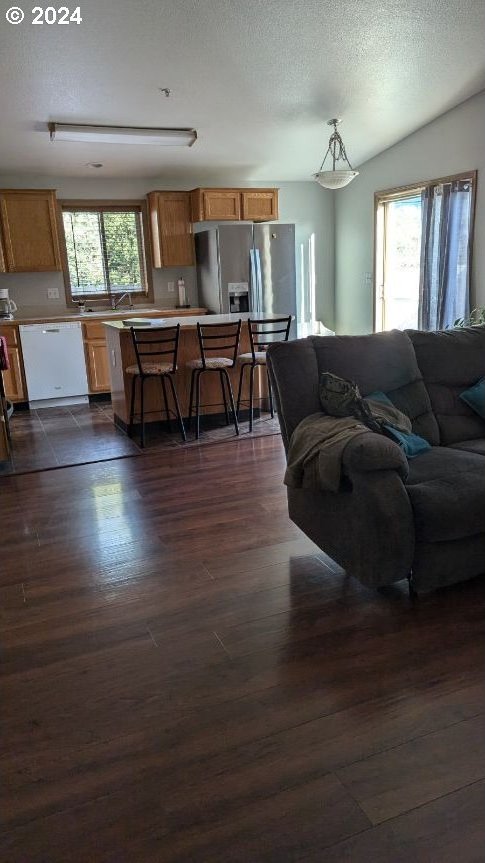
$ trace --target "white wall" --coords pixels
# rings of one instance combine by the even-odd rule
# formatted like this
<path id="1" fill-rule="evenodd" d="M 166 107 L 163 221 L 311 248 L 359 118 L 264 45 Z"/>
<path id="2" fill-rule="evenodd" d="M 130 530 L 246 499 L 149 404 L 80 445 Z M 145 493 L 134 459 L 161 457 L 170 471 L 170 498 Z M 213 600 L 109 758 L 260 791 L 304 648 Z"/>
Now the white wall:
<path id="1" fill-rule="evenodd" d="M 296 247 L 298 256 L 301 243 L 306 249 L 310 235 L 315 234 L 317 317 L 332 329 L 334 322 L 334 229 L 333 195 L 312 182 L 264 183 L 250 183 L 250 186 L 279 187 L 280 222 L 296 223 Z M 148 191 L 155 189 L 181 188 L 180 183 L 175 184 L 162 178 L 132 180 L 128 179 L 76 178 L 58 178 L 23 175 L 19 176 L 0 176 L 0 188 L 56 188 L 59 199 L 119 199 L 134 200 L 143 198 Z M 35 274 L 0 274 L 0 287 L 9 287 L 11 298 L 25 310 L 44 310 L 53 313 L 66 309 L 63 278 L 61 273 L 39 273 Z M 194 267 L 152 270 L 156 304 L 171 307 L 175 305 L 176 295 L 167 292 L 167 283 L 183 275 L 187 285 L 189 301 L 193 305 L 197 304 L 196 271 Z M 47 287 L 58 286 L 60 294 L 60 300 L 47 300 Z M 222 186 L 227 184 L 211 178 L 211 185 Z M 297 258 L 297 275 L 299 280 L 300 272 Z"/>
<path id="2" fill-rule="evenodd" d="M 373 269 L 374 192 L 400 185 L 437 178 L 474 169 L 478 170 L 472 286 L 472 303 L 485 305 L 485 188 L 482 184 L 482 172 L 485 177 L 485 90 L 434 121 L 378 156 L 359 167 L 360 175 L 346 188 L 335 193 L 335 224 L 336 326 L 339 333 L 365 333 L 373 331 L 373 281 L 369 276 Z"/>

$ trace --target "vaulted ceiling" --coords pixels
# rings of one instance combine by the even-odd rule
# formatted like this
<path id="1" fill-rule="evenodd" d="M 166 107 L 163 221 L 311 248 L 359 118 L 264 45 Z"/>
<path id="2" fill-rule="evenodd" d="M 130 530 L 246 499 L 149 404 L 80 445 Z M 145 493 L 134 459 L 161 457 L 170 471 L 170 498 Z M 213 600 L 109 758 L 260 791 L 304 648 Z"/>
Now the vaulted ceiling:
<path id="1" fill-rule="evenodd" d="M 201 182 L 215 175 L 232 183 L 250 180 L 307 180 L 319 167 L 330 133 L 324 121 L 333 116 L 343 117 L 342 132 L 351 161 L 358 165 L 485 87 L 485 2 L 476 0 L 460 4 L 453 0 L 389 0 L 378 2 L 359 0 L 199 0 L 81 0 L 82 24 L 32 24 L 30 8 L 19 26 L 2 22 L 0 41 L 1 86 L 0 173 L 93 176 L 87 162 L 103 162 L 102 176 L 163 177 Z M 191 149 L 50 143 L 45 124 L 50 121 L 120 125 L 196 127 L 199 139 Z M 169 99 L 159 92 L 165 86 L 173 91 Z"/>

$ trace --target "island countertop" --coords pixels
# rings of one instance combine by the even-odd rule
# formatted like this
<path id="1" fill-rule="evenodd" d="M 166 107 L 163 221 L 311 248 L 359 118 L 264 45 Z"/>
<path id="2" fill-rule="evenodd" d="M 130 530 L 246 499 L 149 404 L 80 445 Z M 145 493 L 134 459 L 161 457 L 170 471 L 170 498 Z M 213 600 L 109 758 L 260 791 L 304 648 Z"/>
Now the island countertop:
<path id="1" fill-rule="evenodd" d="M 147 319 L 155 332 L 157 327 L 181 325 L 177 368 L 175 379 L 183 416 L 187 417 L 189 412 L 189 399 L 192 369 L 190 363 L 201 356 L 196 329 L 197 324 L 234 324 L 241 320 L 244 324 L 251 317 L 251 313 L 221 314 L 200 314 L 200 310 L 194 309 L 195 314 L 162 318 Z M 103 320 L 106 333 L 111 383 L 111 395 L 115 422 L 123 428 L 128 426 L 133 375 L 127 372 L 136 362 L 130 327 L 123 324 L 123 320 Z M 203 413 L 224 413 L 219 377 L 213 374 L 203 375 L 202 388 Z M 161 383 L 159 377 L 145 381 L 145 413 L 147 422 L 157 422 L 164 419 L 161 398 Z M 267 395 L 266 376 L 258 367 L 255 382 L 255 398 Z M 241 327 L 239 353 L 250 351 L 248 326 Z M 237 394 L 240 366 L 227 369 L 233 388 Z M 246 376 L 242 392 L 242 399 L 245 404 L 248 399 L 248 381 Z M 256 314 L 258 320 L 274 318 L 274 316 Z M 136 413 L 139 414 L 139 388 L 137 388 Z M 126 316 L 124 320 L 137 317 L 136 312 Z"/>
<path id="2" fill-rule="evenodd" d="M 244 322 L 253 317 L 255 313 L 231 313 L 227 314 L 208 314 L 184 315 L 183 317 L 171 316 L 167 321 L 167 326 L 175 326 L 180 323 L 181 329 L 194 329 L 198 323 L 213 324 L 225 324 L 229 323 L 233 324 L 240 320 Z M 130 327 L 125 325 L 122 320 L 103 320 L 104 326 L 121 331 L 130 331 Z M 155 318 L 151 319 L 147 316 L 147 325 L 163 326 L 165 318 Z M 258 320 L 269 320 L 275 318 L 274 314 L 270 315 L 260 314 L 256 314 Z M 124 320 L 136 319 L 138 315 L 134 314 L 125 316 Z"/>

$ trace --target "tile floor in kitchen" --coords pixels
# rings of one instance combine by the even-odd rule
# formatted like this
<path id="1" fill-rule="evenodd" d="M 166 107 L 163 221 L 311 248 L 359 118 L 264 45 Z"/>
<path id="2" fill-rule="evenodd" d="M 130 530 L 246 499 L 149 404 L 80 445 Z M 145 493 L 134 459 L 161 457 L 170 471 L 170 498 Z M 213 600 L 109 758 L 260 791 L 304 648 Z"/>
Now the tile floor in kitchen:
<path id="1" fill-rule="evenodd" d="M 101 401 L 87 405 L 15 411 L 10 421 L 12 440 L 12 458 L 10 462 L 0 463 L 0 476 L 32 472 L 66 466 L 134 456 L 182 446 L 195 446 L 225 441 L 235 437 L 233 425 L 203 430 L 199 442 L 195 441 L 193 434 L 189 434 L 187 444 L 183 443 L 173 424 L 174 434 L 169 434 L 157 424 L 146 424 L 146 447 L 142 451 L 138 445 L 138 435 L 132 440 L 114 425 L 111 403 Z M 264 414 L 262 418 L 255 421 L 251 437 L 280 433 L 277 419 L 272 420 L 269 414 Z M 241 422 L 241 435 L 249 436 L 248 422 Z"/>

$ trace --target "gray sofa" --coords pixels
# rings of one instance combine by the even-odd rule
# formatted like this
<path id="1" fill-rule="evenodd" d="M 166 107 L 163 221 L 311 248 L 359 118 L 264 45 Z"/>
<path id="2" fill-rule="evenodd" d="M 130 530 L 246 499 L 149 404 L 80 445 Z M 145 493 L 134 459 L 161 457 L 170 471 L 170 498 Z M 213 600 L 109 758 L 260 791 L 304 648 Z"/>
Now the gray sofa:
<path id="1" fill-rule="evenodd" d="M 380 587 L 410 576 L 418 593 L 485 573 L 485 422 L 459 398 L 459 394 L 485 375 L 485 326 L 437 332 L 399 331 L 362 336 L 314 337 L 270 346 L 268 353 L 268 365 L 286 451 L 294 429 L 303 418 L 320 410 L 318 390 L 320 373 L 324 370 L 356 382 L 364 396 L 378 390 L 387 393 L 395 405 L 411 419 L 414 432 L 427 439 L 432 448 L 403 465 L 407 460 L 396 443 L 389 458 L 389 440 L 375 433 L 363 434 L 345 448 L 343 460 L 345 483 L 338 493 L 288 488 L 289 517 L 330 557 L 366 585 Z"/>

